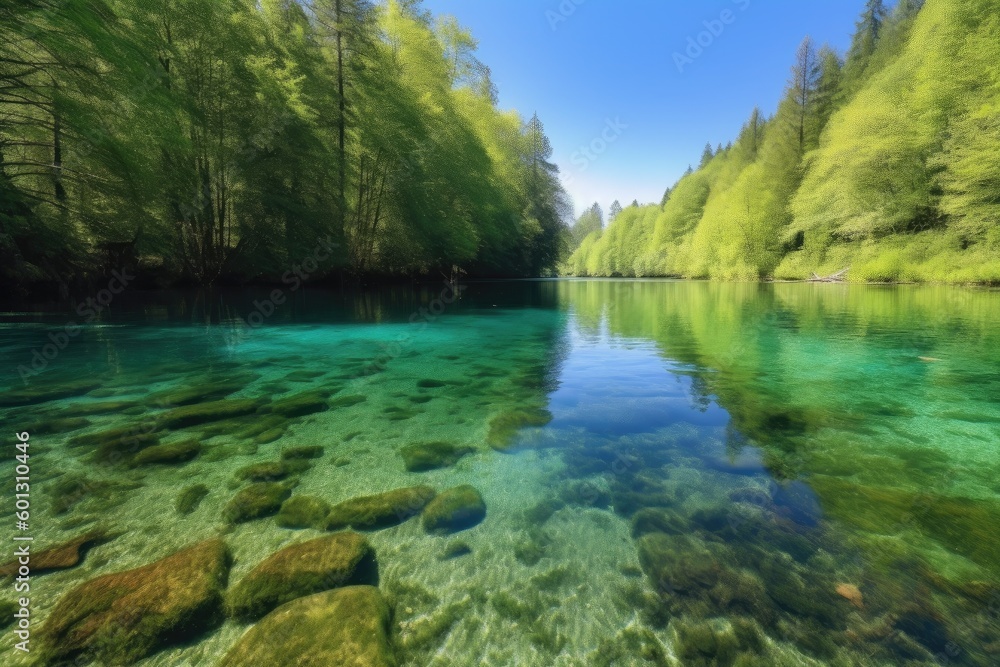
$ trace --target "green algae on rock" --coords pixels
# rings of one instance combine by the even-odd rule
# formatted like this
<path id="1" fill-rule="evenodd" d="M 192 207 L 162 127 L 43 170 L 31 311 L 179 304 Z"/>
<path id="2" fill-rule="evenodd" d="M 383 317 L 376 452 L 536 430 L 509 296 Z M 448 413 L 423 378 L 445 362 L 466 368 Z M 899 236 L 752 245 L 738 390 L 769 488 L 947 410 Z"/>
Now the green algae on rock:
<path id="1" fill-rule="evenodd" d="M 251 621 L 259 619 L 275 608 L 294 599 L 353 583 L 377 583 L 377 567 L 374 552 L 366 539 L 358 533 L 341 532 L 285 547 L 267 558 L 247 574 L 227 595 L 227 608 L 231 616 L 242 621 Z"/>
<path id="2" fill-rule="evenodd" d="M 223 519 L 229 523 L 240 523 L 272 515 L 278 512 L 283 502 L 289 498 L 296 483 L 290 482 L 258 482 L 246 487 L 238 492 L 225 507 L 223 513 Z"/>
<path id="3" fill-rule="evenodd" d="M 61 598 L 38 633 L 42 663 L 78 658 L 110 665 L 131 664 L 166 646 L 190 640 L 215 627 L 222 619 L 222 591 L 225 586 L 230 562 L 228 550 L 222 540 L 214 539 L 191 546 L 163 559 L 132 570 L 100 576 L 76 587 Z"/>
<path id="4" fill-rule="evenodd" d="M 275 400 L 260 410 L 275 413 L 287 418 L 303 416 L 328 410 L 327 394 L 319 391 L 311 391 L 298 394 L 288 397 Z"/>
<path id="5" fill-rule="evenodd" d="M 202 450 L 201 442 L 192 439 L 182 441 L 151 446 L 140 451 L 131 460 L 131 464 L 137 466 L 155 464 L 174 464 L 187 462 L 195 458 Z"/>
<path id="6" fill-rule="evenodd" d="M 457 445 L 447 442 L 436 441 L 424 443 L 416 443 L 400 448 L 406 470 L 410 472 L 420 472 L 452 466 L 465 455 L 475 452 L 475 448 L 463 445 Z"/>
<path id="7" fill-rule="evenodd" d="M 36 576 L 49 572 L 74 567 L 81 561 L 89 549 L 115 539 L 118 535 L 99 528 L 59 544 L 39 550 L 32 549 L 30 560 L 31 575 Z M 0 566 L 0 577 L 13 577 L 17 574 L 20 562 L 16 559 Z"/>
<path id="8" fill-rule="evenodd" d="M 486 506 L 478 490 L 470 485 L 461 485 L 441 493 L 427 504 L 422 513 L 422 522 L 426 531 L 434 533 L 450 533 L 466 529 L 475 526 L 485 518 L 486 512 Z"/>
<path id="9" fill-rule="evenodd" d="M 324 449 L 321 445 L 311 446 L 303 446 L 289 447 L 282 450 L 281 455 L 281 460 L 304 460 L 320 458 L 324 454 Z"/>
<path id="10" fill-rule="evenodd" d="M 203 484 L 197 484 L 185 488 L 178 496 L 175 505 L 175 509 L 178 514 L 185 515 L 190 514 L 196 510 L 204 498 L 209 494 L 209 490 L 207 486 Z"/>
<path id="11" fill-rule="evenodd" d="M 164 428 L 173 429 L 187 427 L 239 417 L 255 413 L 262 404 L 260 399 L 225 399 L 206 402 L 175 408 L 158 415 L 158 421 Z"/>
<path id="12" fill-rule="evenodd" d="M 259 482 L 280 480 L 288 476 L 292 471 L 292 467 L 284 462 L 262 462 L 245 466 L 235 471 L 234 476 L 238 480 Z"/>
<path id="13" fill-rule="evenodd" d="M 306 495 L 294 495 L 283 503 L 276 517 L 276 523 L 280 526 L 293 529 L 313 528 L 321 531 L 327 527 L 328 517 L 331 507 L 324 499 Z"/>
<path id="14" fill-rule="evenodd" d="M 50 386 L 34 387 L 4 392 L 0 397 L 0 408 L 15 407 L 22 407 L 80 395 L 84 394 L 101 386 L 102 382 L 91 380 L 77 380 L 55 384 Z"/>
<path id="15" fill-rule="evenodd" d="M 145 448 L 159 443 L 159 436 L 136 425 L 130 425 L 74 436 L 67 442 L 70 447 L 86 447 L 94 449 L 93 456 L 99 462 L 115 464 L 125 462 L 138 452 Z"/>
<path id="16" fill-rule="evenodd" d="M 332 508 L 328 516 L 328 529 L 333 530 L 349 527 L 360 529 L 370 529 L 386 527 L 398 524 L 420 513 L 435 496 L 437 491 L 427 486 L 414 486 L 373 495 L 355 498 L 339 503 Z"/>
<path id="17" fill-rule="evenodd" d="M 472 554 L 474 550 L 465 542 L 457 540 L 448 543 L 437 559 L 444 561 L 449 560 Z"/>
<path id="18" fill-rule="evenodd" d="M 389 639 L 390 609 L 377 588 L 370 586 L 349 586 L 296 599 L 277 608 L 248 630 L 219 663 L 219 667 L 258 667 L 268 665 L 295 665 L 299 667 L 397 667 Z"/>
<path id="19" fill-rule="evenodd" d="M 341 408 L 350 407 L 365 402 L 368 398 L 363 395 L 344 395 L 329 400 L 328 404 L 330 408 Z"/>
<path id="20" fill-rule="evenodd" d="M 23 429 L 33 435 L 49 435 L 66 433 L 88 427 L 93 423 L 89 420 L 82 417 L 74 417 L 58 418 L 49 416 L 48 418 L 40 418 L 37 422 L 29 423 Z"/>
<path id="21" fill-rule="evenodd" d="M 160 391 L 149 396 L 149 402 L 155 405 L 161 405 L 166 407 L 190 405 L 207 401 L 221 399 L 242 389 L 253 380 L 253 376 L 240 380 L 232 380 L 208 382 L 197 382 L 187 387 Z"/>
<path id="22" fill-rule="evenodd" d="M 510 448 L 515 435 L 521 428 L 544 426 L 552 420 L 552 415 L 548 410 L 541 408 L 519 408 L 499 414 L 491 419 L 487 442 L 491 447 L 497 450 L 504 450 Z"/>

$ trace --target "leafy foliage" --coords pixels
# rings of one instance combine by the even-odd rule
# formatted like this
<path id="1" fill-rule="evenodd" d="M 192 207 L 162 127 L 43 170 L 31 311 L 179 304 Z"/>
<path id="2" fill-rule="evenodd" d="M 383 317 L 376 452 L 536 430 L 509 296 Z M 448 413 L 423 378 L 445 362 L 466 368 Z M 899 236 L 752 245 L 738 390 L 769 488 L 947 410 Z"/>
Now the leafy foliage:
<path id="1" fill-rule="evenodd" d="M 1000 283 L 1000 20 L 992 0 L 931 0 L 898 3 L 891 12 L 879 0 L 868 0 L 845 61 L 827 46 L 816 50 L 808 39 L 800 46 L 784 97 L 774 116 L 766 120 L 755 109 L 731 149 L 713 153 L 707 146 L 699 169 L 684 175 L 660 205 L 619 217 L 598 237 L 584 239 L 565 267 L 576 275 L 672 275 L 737 280 L 808 277 L 814 272 L 824 276 L 849 267 L 849 279 L 861 281 L 929 280 Z M 633 230 L 616 229 L 624 224 L 638 227 Z"/>
<path id="2" fill-rule="evenodd" d="M 568 233 L 565 202 L 541 122 L 498 110 L 488 67 L 475 58 L 475 39 L 451 17 L 433 18 L 415 2 L 347 0 L 151 0 L 20 0 L 0 8 L 0 249 L 6 282 L 67 282 L 128 264 L 159 282 L 275 279 L 316 249 L 333 247 L 321 273 L 407 274 L 448 271 L 455 265 L 486 274 L 537 275 L 551 269 L 562 256 Z"/>

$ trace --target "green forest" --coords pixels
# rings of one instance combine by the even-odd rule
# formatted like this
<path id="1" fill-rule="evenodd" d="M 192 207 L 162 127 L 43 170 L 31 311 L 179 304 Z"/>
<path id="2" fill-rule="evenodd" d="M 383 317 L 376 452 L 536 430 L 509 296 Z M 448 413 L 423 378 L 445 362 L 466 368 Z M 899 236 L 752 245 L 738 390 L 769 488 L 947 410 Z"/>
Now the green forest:
<path id="1" fill-rule="evenodd" d="M 305 259 L 314 258 L 316 280 L 450 274 L 534 276 L 550 273 L 565 254 L 569 209 L 541 122 L 499 109 L 489 69 L 476 58 L 476 40 L 452 18 L 431 16 L 416 0 L 309 0 L 6 0 L 0 8 L 0 282 L 10 285 L 65 285 L 129 269 L 153 286 L 278 280 Z"/>
<path id="2" fill-rule="evenodd" d="M 854 282 L 922 281 L 1000 283 L 1000 39 L 1000 8 L 994 0 L 901 0 L 890 8 L 880 0 L 867 0 L 846 55 L 805 39 L 796 53 L 784 96 L 771 118 L 755 108 L 731 145 L 706 148 L 699 164 L 668 189 L 660 203 L 612 208 L 605 226 L 600 206 L 591 207 L 574 225 L 571 236 L 575 250 L 562 269 L 578 276 L 676 276 L 725 280 L 796 279 L 842 274 Z"/>

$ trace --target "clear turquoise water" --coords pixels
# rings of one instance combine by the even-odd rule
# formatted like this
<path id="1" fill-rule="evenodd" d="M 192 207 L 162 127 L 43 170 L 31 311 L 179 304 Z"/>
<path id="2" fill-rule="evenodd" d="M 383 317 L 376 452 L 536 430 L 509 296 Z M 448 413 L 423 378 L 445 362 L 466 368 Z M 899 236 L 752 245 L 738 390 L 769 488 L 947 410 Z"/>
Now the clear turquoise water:
<path id="1" fill-rule="evenodd" d="M 24 311 L 0 318 L 0 349 L 10 371 L 8 406 L 0 415 L 6 431 L 32 429 L 33 533 L 39 548 L 102 526 L 122 535 L 92 550 L 79 566 L 38 577 L 31 592 L 41 622 L 63 592 L 92 577 L 145 564 L 201 539 L 223 534 L 236 558 L 231 580 L 237 580 L 272 551 L 316 532 L 281 529 L 271 517 L 227 527 L 222 509 L 240 486 L 233 471 L 253 463 L 275 461 L 284 446 L 321 445 L 326 454 L 302 475 L 294 493 L 336 501 L 417 484 L 445 488 L 469 482 L 481 491 L 489 510 L 485 522 L 449 537 L 427 535 L 415 520 L 368 534 L 378 556 L 381 587 L 394 606 L 393 636 L 402 665 L 994 665 L 1000 659 L 1000 292 L 954 288 L 821 285 L 750 285 L 608 280 L 470 284 L 456 303 L 435 303 L 441 288 L 298 294 L 257 329 L 240 325 L 260 294 L 184 294 L 123 298 L 99 324 L 89 325 L 26 386 L 13 371 L 73 315 Z M 227 420 L 170 432 L 156 425 L 168 392 L 229 380 L 240 384 L 227 398 L 279 399 L 315 390 L 366 401 L 276 423 L 278 439 L 259 443 L 246 434 L 254 419 Z M 206 447 L 193 462 L 138 468 L 94 460 L 93 447 L 73 445 L 70 439 L 122 425 L 159 432 L 161 443 L 196 437 Z M 229 621 L 195 643 L 155 653 L 143 665 L 212 665 L 246 629 Z M 440 440 L 476 448 L 451 468 L 407 473 L 398 450 L 407 444 Z M 210 492 L 190 516 L 174 512 L 177 494 L 195 481 Z M 442 561 L 448 543 L 465 541 L 472 554 Z M 13 467 L 5 461 L 4 494 L 10 499 Z"/>

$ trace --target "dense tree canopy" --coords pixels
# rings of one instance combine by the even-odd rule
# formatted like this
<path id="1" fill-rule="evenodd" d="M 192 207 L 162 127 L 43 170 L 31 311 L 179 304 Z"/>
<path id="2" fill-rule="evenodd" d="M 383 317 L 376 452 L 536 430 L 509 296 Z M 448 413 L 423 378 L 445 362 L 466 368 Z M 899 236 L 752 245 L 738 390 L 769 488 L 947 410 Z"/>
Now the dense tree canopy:
<path id="1" fill-rule="evenodd" d="M 482 274 L 536 275 L 553 269 L 567 243 L 566 205 L 541 122 L 498 109 L 488 67 L 476 59 L 476 40 L 451 17 L 433 18 L 414 1 L 312 0 L 16 0 L 0 7 L 0 255 L 5 282 L 67 282 L 128 264 L 160 282 L 274 279 L 318 247 L 331 248 L 322 274 L 416 274 L 461 267 Z"/>
<path id="2" fill-rule="evenodd" d="M 707 145 L 699 169 L 685 174 L 660 204 L 630 213 L 628 209 L 600 234 L 584 239 L 564 268 L 575 275 L 672 275 L 726 279 L 807 278 L 814 272 L 824 276 L 848 268 L 853 281 L 936 280 L 959 282 L 1000 282 L 1000 22 L 995 0 L 913 0 L 896 3 L 891 11 L 879 0 L 867 0 L 845 60 L 828 47 L 817 48 L 807 38 L 798 50 L 784 97 L 771 119 L 754 110 L 731 149 L 713 153 Z"/>

